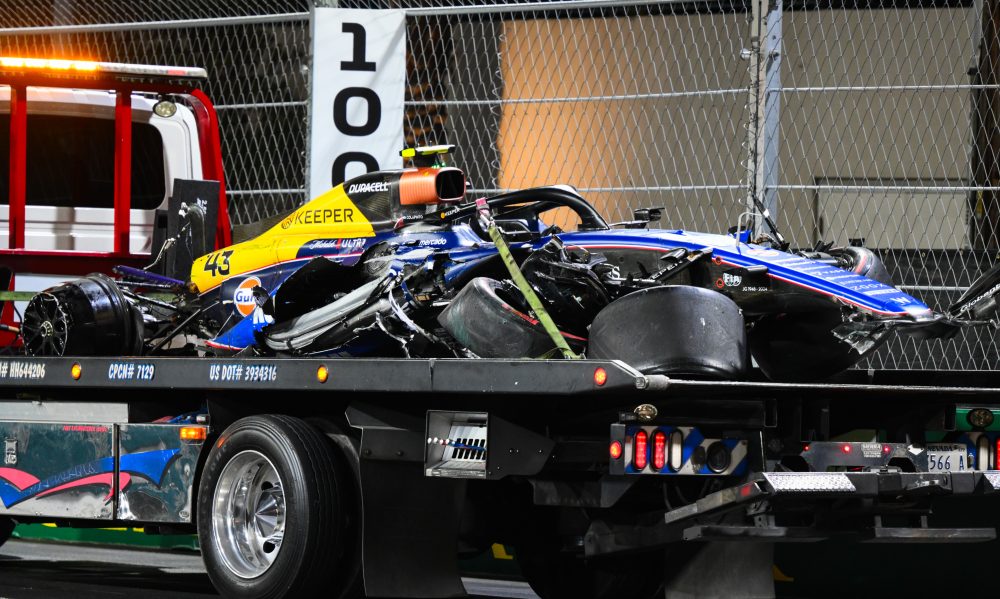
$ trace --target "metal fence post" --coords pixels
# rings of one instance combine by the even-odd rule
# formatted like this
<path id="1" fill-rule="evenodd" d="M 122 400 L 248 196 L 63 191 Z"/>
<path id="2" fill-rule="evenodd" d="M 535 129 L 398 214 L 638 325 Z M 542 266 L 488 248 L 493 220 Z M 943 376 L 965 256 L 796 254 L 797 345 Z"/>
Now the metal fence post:
<path id="1" fill-rule="evenodd" d="M 743 54 L 748 59 L 751 78 L 748 106 L 748 124 L 747 147 L 749 151 L 748 162 L 747 211 L 757 213 L 758 203 L 773 220 L 777 220 L 778 146 L 781 84 L 780 79 L 782 28 L 782 13 L 781 0 L 777 0 L 771 5 L 772 0 L 751 0 L 750 42 L 751 48 Z M 757 222 L 755 232 L 759 234 L 761 223 Z"/>
<path id="2" fill-rule="evenodd" d="M 778 222 L 777 186 L 779 179 L 779 162 L 778 158 L 780 126 L 782 27 L 782 0 L 776 0 L 775 4 L 767 14 L 767 24 L 762 45 L 763 88 L 763 119 L 761 141 L 763 148 L 761 159 L 758 193 L 762 195 L 762 203 L 774 222 Z"/>

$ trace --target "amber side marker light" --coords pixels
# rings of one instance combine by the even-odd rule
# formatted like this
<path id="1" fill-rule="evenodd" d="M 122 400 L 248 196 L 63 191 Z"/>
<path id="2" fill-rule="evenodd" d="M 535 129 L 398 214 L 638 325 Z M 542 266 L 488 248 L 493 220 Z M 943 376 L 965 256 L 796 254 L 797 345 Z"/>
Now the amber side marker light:
<path id="1" fill-rule="evenodd" d="M 316 376 L 319 383 L 324 383 L 328 380 L 329 376 L 329 370 L 324 364 L 318 367 Z"/>
<path id="2" fill-rule="evenodd" d="M 611 458 L 616 460 L 622 457 L 623 450 L 622 444 L 618 441 L 613 441 L 609 448 L 609 453 Z"/>
<path id="3" fill-rule="evenodd" d="M 607 381 L 607 374 L 606 370 L 602 367 L 598 367 L 594 372 L 594 383 L 599 386 L 603 386 Z"/>
<path id="4" fill-rule="evenodd" d="M 71 375 L 74 380 L 79 380 L 82 375 L 82 366 L 78 363 L 74 363 L 71 367 Z"/>
<path id="5" fill-rule="evenodd" d="M 207 435 L 207 429 L 204 427 L 181 427 L 179 434 L 181 440 L 192 441 L 202 441 L 206 439 Z"/>

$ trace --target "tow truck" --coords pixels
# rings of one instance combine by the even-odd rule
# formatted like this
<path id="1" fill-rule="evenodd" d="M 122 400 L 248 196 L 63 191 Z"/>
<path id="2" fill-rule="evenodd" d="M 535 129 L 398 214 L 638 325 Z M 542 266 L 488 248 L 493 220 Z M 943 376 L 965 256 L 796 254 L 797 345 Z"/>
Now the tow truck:
<path id="1" fill-rule="evenodd" d="M 418 359 L 214 357 L 36 357 L 20 354 L 14 339 L 0 360 L 0 531 L 8 534 L 15 522 L 55 522 L 62 526 L 143 526 L 148 532 L 197 532 L 208 574 L 219 592 L 228 597 L 463 597 L 457 557 L 502 542 L 513 546 L 525 577 L 541 598 L 659 597 L 673 592 L 730 597 L 774 595 L 771 559 L 774 544 L 832 539 L 888 543 L 990 542 L 997 532 L 969 512 L 962 527 L 936 521 L 936 502 L 989 495 L 1000 489 L 1000 380 L 996 373 L 850 371 L 824 383 L 694 380 L 642 373 L 620 360 L 422 358 Z M 0 265 L 12 272 L 49 276 L 76 274 L 156 260 L 130 246 L 133 157 L 129 144 L 138 111 L 147 119 L 191 115 L 193 142 L 186 145 L 192 177 L 215 181 L 218 208 L 210 250 L 231 243 L 217 125 L 201 69 L 0 57 L 0 82 L 9 87 L 8 249 L 0 250 Z M 41 89 L 38 107 L 59 90 L 82 90 L 71 103 L 114 105 L 112 244 L 106 251 L 26 248 L 29 117 L 35 106 L 31 89 Z M 3 327 L 14 334 L 13 293 L 7 291 Z"/>

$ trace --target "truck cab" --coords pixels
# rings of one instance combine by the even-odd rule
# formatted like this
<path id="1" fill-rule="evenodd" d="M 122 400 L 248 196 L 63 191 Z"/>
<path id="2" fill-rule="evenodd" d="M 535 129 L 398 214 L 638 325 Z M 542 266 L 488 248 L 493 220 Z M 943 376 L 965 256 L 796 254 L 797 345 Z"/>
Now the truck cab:
<path id="1" fill-rule="evenodd" d="M 230 242 L 218 125 L 214 108 L 200 87 L 208 77 L 203 69 L 64 60 L 0 57 L 0 289 L 35 293 L 69 277 L 95 272 L 110 272 L 115 265 L 146 266 L 156 258 L 152 255 L 158 211 L 165 211 L 176 180 L 210 180 L 219 181 L 217 240 L 222 246 Z M 0 323 L 16 328 L 16 303 L 0 302 Z M 165 212 L 161 212 L 160 226 L 165 227 Z"/>
<path id="2" fill-rule="evenodd" d="M 24 237 L 24 250 L 111 252 L 114 246 L 114 175 L 115 95 L 110 91 L 48 88 L 30 88 L 28 92 L 27 121 L 27 158 Z M 202 170 L 197 123 L 190 108 L 178 103 L 173 114 L 163 110 L 162 116 L 152 112 L 158 98 L 135 93 L 132 97 L 132 194 L 130 211 L 129 252 L 137 255 L 150 253 L 155 209 L 165 209 L 175 179 L 201 179 Z M 10 164 L 10 88 L 0 88 L 0 164 Z M 10 247 L 9 181 L 5 174 L 0 180 L 0 246 Z"/>

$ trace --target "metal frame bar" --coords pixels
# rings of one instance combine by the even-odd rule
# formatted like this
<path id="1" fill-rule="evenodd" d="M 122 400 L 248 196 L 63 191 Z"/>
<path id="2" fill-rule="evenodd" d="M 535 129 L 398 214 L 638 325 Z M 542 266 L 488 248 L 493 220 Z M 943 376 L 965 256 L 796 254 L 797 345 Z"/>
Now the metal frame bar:
<path id="1" fill-rule="evenodd" d="M 12 249 L 24 248 L 25 242 L 26 186 L 27 128 L 27 86 L 22 84 L 10 87 L 10 150 L 9 173 L 9 235 L 8 246 Z"/>
<path id="2" fill-rule="evenodd" d="M 479 15 L 484 14 L 509 13 L 525 13 L 545 11 L 599 9 L 597 8 L 616 8 L 642 6 L 652 6 L 685 3 L 689 0 L 554 0 L 550 1 L 516 3 L 507 3 L 484 6 L 451 6 L 404 9 L 407 16 Z"/>
<path id="3" fill-rule="evenodd" d="M 113 225 L 114 237 L 113 253 L 121 255 L 130 253 L 131 171 L 132 148 L 132 92 L 130 88 L 120 88 L 116 91 L 115 114 L 114 181 L 114 221 Z"/>
<path id="4" fill-rule="evenodd" d="M 56 26 L 0 28 L 0 36 L 56 35 L 61 34 L 151 30 L 164 29 L 181 29 L 203 27 L 243 25 L 248 24 L 294 22 L 309 20 L 309 12 L 302 13 L 284 13 L 269 15 L 180 20 L 174 21 L 160 21 Z"/>
<path id="5" fill-rule="evenodd" d="M 412 100 L 404 101 L 404 106 L 425 106 L 429 105 L 442 106 L 482 106 L 528 104 L 571 103 L 622 101 L 708 96 L 731 95 L 745 94 L 747 90 L 743 88 L 738 89 L 706 90 L 633 94 L 623 94 L 596 96 L 586 96 L 542 98 L 520 98 L 473 100 L 430 100 L 424 101 Z"/>
<path id="6" fill-rule="evenodd" d="M 219 196 L 217 210 L 216 235 L 216 247 L 225 247 L 232 244 L 232 234 L 229 219 L 227 194 L 219 128 L 218 114 L 210 98 L 201 89 L 194 89 L 190 93 L 195 109 L 198 126 L 202 165 L 202 179 L 219 181 Z"/>

